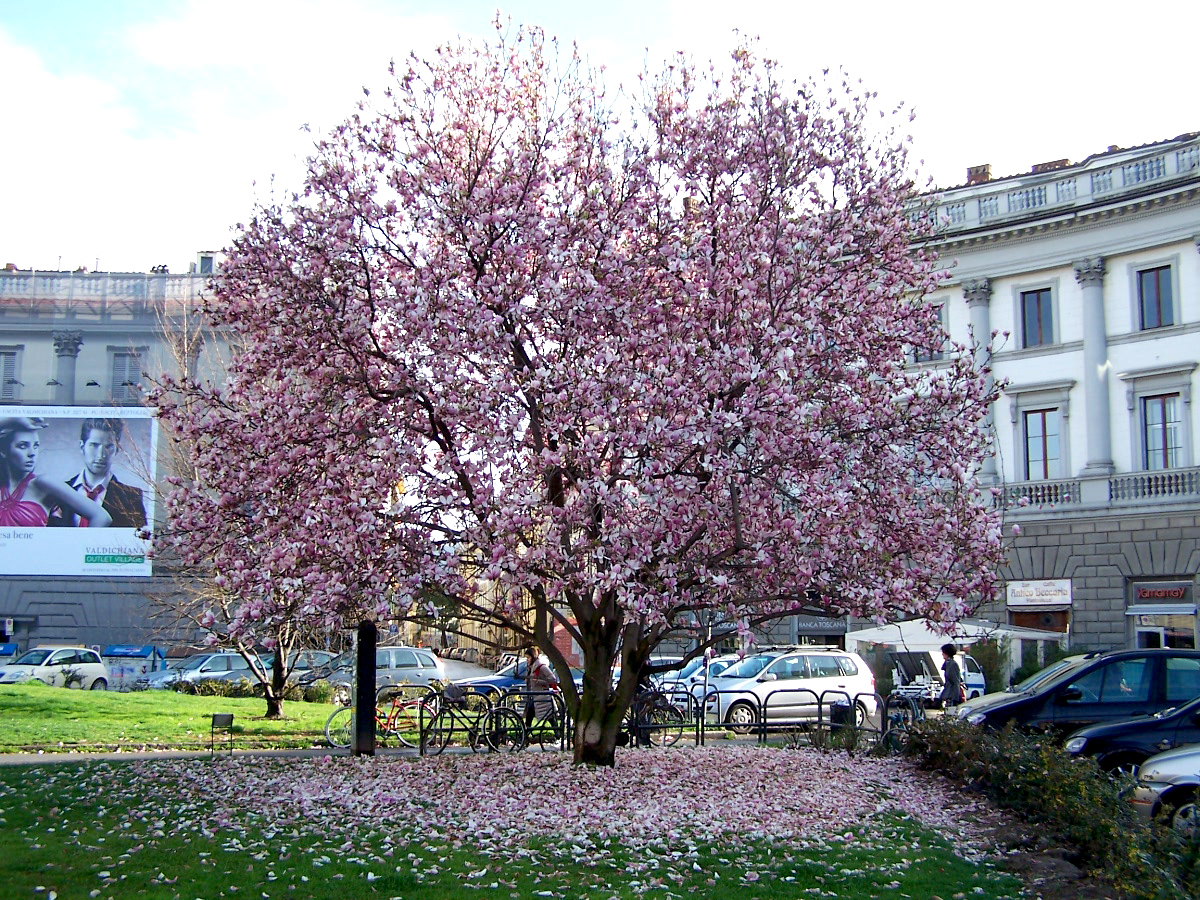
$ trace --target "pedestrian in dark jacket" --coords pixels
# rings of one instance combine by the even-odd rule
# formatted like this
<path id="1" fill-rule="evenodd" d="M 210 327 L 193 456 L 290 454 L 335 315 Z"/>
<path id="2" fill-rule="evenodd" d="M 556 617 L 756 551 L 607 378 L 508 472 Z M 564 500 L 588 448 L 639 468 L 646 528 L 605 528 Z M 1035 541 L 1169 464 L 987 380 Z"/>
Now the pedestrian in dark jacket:
<path id="1" fill-rule="evenodd" d="M 945 708 L 955 706 L 963 701 L 963 684 L 960 666 L 956 659 L 957 649 L 953 643 L 946 643 L 941 649 L 944 660 L 942 667 L 943 677 L 943 688 L 939 696 Z"/>

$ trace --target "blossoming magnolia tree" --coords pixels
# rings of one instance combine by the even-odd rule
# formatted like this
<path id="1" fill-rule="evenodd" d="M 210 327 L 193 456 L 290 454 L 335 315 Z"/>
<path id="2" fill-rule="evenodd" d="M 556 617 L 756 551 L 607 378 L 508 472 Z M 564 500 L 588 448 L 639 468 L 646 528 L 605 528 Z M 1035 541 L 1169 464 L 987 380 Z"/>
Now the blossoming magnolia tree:
<path id="1" fill-rule="evenodd" d="M 212 509 L 250 517 L 249 547 L 237 550 L 194 529 L 195 558 L 236 554 L 221 569 L 247 600 L 247 617 L 271 614 L 263 601 L 275 590 L 303 590 L 312 615 L 339 616 L 346 606 L 403 611 L 429 584 L 456 602 L 460 617 L 510 626 L 545 649 L 558 669 L 574 719 L 576 761 L 609 765 L 638 673 L 659 641 L 706 611 L 743 629 L 802 607 L 879 618 L 911 613 L 952 621 L 990 590 L 1000 549 L 998 525 L 969 475 L 986 442 L 982 426 L 990 388 L 967 352 L 950 352 L 936 371 L 910 366 L 912 352 L 942 350 L 944 337 L 923 295 L 938 282 L 932 260 L 913 250 L 904 144 L 891 134 L 872 137 L 870 101 L 847 86 L 784 83 L 775 66 L 739 48 L 726 72 L 700 71 L 682 59 L 643 86 L 645 96 L 623 117 L 577 58 L 560 58 L 537 30 L 520 30 L 483 45 L 455 45 L 397 71 L 394 84 L 319 144 L 303 190 L 284 207 L 261 209 L 238 236 L 218 286 L 215 321 L 244 339 L 228 392 L 193 395 L 189 411 L 206 471 L 206 491 L 183 485 L 173 513 L 208 522 Z M 583 652 L 585 675 L 577 693 L 549 636 L 564 628 Z M 404 492 L 389 508 L 382 500 L 398 484 Z"/>
<path id="2" fill-rule="evenodd" d="M 286 683 L 297 649 L 341 622 L 343 615 L 361 614 L 363 601 L 387 581 L 372 563 L 374 515 L 359 523 L 352 509 L 355 493 L 341 484 L 349 475 L 340 462 L 370 452 L 369 439 L 342 403 L 327 402 L 297 419 L 293 409 L 309 388 L 302 379 L 290 378 L 275 382 L 256 381 L 239 371 L 247 356 L 235 356 L 229 382 L 222 390 L 185 377 L 163 376 L 150 396 L 171 443 L 173 473 L 169 478 L 166 522 L 155 532 L 157 550 L 182 563 L 181 574 L 203 572 L 207 576 L 157 600 L 157 617 L 172 631 L 206 630 L 209 645 L 242 653 L 263 688 L 269 718 L 282 715 Z M 361 485 L 363 506 L 377 507 L 379 492 L 371 484 Z M 274 654 L 274 665 L 267 671 L 256 652 L 260 648 Z"/>

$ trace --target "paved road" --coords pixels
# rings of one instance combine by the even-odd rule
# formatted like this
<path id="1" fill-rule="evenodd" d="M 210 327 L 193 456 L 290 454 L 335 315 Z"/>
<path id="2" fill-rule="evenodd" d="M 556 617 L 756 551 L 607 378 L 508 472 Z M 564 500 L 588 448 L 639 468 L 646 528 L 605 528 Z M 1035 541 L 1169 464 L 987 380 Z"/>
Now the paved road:
<path id="1" fill-rule="evenodd" d="M 448 678 L 453 681 L 484 676 L 493 674 L 493 670 L 474 664 L 451 659 L 442 659 Z"/>

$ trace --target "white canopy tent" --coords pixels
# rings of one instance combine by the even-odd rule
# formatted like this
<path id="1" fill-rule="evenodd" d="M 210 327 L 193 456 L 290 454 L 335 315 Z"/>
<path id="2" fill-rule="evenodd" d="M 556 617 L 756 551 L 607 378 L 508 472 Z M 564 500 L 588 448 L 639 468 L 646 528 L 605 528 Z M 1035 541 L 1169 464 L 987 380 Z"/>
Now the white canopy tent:
<path id="1" fill-rule="evenodd" d="M 846 634 L 846 649 L 863 654 L 884 647 L 900 651 L 919 652 L 936 652 L 945 643 L 953 643 L 963 650 L 980 641 L 991 639 L 1007 643 L 1009 650 L 1004 679 L 1008 678 L 1021 663 L 1024 656 L 1023 642 L 1029 641 L 1039 645 L 1049 642 L 1065 646 L 1068 637 L 1066 633 L 1010 626 L 978 619 L 963 620 L 956 624 L 948 634 L 937 630 L 924 618 L 905 621 L 851 631 Z M 1037 659 L 1044 659 L 1044 646 L 1038 646 Z"/>
<path id="2" fill-rule="evenodd" d="M 859 643 L 894 645 L 898 649 L 906 649 L 911 651 L 936 650 L 946 643 L 953 643 L 962 648 L 982 640 L 995 639 L 1050 641 L 1061 644 L 1066 641 L 1067 635 L 1063 633 L 1005 625 L 976 619 L 963 620 L 956 624 L 949 634 L 936 631 L 925 617 L 858 630 L 849 631 L 846 635 L 847 649 L 856 650 Z"/>

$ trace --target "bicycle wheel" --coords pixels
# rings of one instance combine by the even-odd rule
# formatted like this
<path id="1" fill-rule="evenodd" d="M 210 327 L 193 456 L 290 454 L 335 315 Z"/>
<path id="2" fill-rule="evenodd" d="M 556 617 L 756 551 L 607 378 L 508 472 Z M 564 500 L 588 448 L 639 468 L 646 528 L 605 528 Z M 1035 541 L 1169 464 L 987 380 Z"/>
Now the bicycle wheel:
<path id="1" fill-rule="evenodd" d="M 526 746 L 526 730 L 520 715 L 513 710 L 505 707 L 497 707 L 489 710 L 483 715 L 479 728 L 482 745 L 491 751 L 517 752 Z"/>
<path id="2" fill-rule="evenodd" d="M 909 729 L 904 725 L 896 725 L 891 727 L 884 733 L 880 743 L 881 750 L 886 753 L 893 754 L 902 754 L 906 752 L 910 737 Z"/>
<path id="3" fill-rule="evenodd" d="M 450 741 L 456 724 L 452 713 L 443 709 L 434 716 L 420 736 L 420 743 L 422 752 L 428 755 L 436 755 L 441 753 Z"/>
<path id="4" fill-rule="evenodd" d="M 563 730 L 559 723 L 558 717 L 552 714 L 548 717 L 537 719 L 526 729 L 526 746 L 531 746 L 536 743 L 543 751 L 548 744 L 552 749 L 557 749 L 563 746 L 564 740 Z"/>
<path id="5" fill-rule="evenodd" d="M 328 719 L 325 725 L 325 734 L 327 741 L 331 746 L 339 748 L 349 748 L 354 734 L 354 728 L 353 707 L 346 706 L 335 710 Z"/>
<path id="6" fill-rule="evenodd" d="M 649 712 L 649 737 L 651 746 L 659 746 L 668 747 L 674 745 L 682 736 L 685 718 L 681 710 L 671 704 L 657 705 Z"/>
<path id="7" fill-rule="evenodd" d="M 869 718 L 862 724 L 854 727 L 855 743 L 852 749 L 860 753 L 867 754 L 874 753 L 881 743 L 882 731 L 874 725 Z"/>
<path id="8" fill-rule="evenodd" d="M 388 734 L 395 737 L 401 745 L 411 748 L 416 748 L 420 745 L 422 703 L 418 700 L 406 700 L 392 706 L 387 719 Z M 424 714 L 424 723 L 429 724 L 433 716 L 427 709 Z"/>

